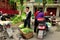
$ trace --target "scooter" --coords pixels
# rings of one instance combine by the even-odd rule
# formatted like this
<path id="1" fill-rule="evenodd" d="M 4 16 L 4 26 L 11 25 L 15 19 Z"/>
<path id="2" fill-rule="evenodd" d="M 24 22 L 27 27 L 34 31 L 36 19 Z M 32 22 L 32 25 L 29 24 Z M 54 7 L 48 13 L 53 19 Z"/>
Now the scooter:
<path id="1" fill-rule="evenodd" d="M 51 18 L 50 16 L 45 16 L 45 23 L 48 28 L 48 33 L 50 29 L 52 27 L 52 23 Z"/>
<path id="2" fill-rule="evenodd" d="M 51 17 L 49 16 L 44 16 L 44 17 L 46 21 L 47 22 L 51 22 Z"/>
<path id="3" fill-rule="evenodd" d="M 52 26 L 55 26 L 56 25 L 56 21 L 55 20 L 57 19 L 53 18 L 52 22 Z"/>
<path id="4" fill-rule="evenodd" d="M 52 15 L 54 16 L 51 16 L 52 27 L 53 26 L 57 25 L 56 24 L 56 18 L 54 14 Z"/>
<path id="5" fill-rule="evenodd" d="M 7 33 L 9 38 L 13 38 L 13 30 L 11 28 L 10 24 L 6 24 L 5 27 L 5 29 Z"/>
<path id="6" fill-rule="evenodd" d="M 37 36 L 39 39 L 43 39 L 46 34 L 47 34 L 46 29 L 45 23 L 43 21 L 45 20 L 43 19 L 39 18 L 37 19 L 39 22 L 39 24 L 37 28 Z M 40 21 L 43 22 L 43 23 L 40 23 Z"/>

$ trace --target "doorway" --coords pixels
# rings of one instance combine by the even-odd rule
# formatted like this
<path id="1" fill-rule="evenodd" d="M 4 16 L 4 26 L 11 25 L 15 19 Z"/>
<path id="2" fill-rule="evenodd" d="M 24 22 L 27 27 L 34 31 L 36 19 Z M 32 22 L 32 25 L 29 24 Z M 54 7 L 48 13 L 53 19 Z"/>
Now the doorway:
<path id="1" fill-rule="evenodd" d="M 50 17 L 50 13 L 52 12 L 52 16 L 55 15 L 56 17 L 56 14 L 57 8 L 47 8 L 47 11 Z"/>

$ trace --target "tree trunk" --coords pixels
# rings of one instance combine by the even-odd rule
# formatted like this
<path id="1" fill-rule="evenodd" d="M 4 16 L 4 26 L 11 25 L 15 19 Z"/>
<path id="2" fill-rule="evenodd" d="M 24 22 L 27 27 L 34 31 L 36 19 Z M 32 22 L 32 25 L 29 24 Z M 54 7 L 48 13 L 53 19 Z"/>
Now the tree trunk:
<path id="1" fill-rule="evenodd" d="M 45 7 L 47 2 L 46 0 L 43 0 L 43 11 L 45 11 Z"/>
<path id="2" fill-rule="evenodd" d="M 23 4 L 23 0 L 20 0 L 21 7 L 22 8 Z M 22 10 L 21 8 L 21 13 L 23 12 L 23 8 Z"/>

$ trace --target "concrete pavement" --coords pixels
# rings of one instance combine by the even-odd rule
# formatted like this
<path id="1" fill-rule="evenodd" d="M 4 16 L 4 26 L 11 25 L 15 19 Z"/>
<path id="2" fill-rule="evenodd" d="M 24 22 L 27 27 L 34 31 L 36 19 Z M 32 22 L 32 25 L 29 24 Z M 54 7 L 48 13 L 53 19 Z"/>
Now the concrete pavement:
<path id="1" fill-rule="evenodd" d="M 51 30 L 44 39 L 45 40 L 60 40 L 60 32 L 56 31 L 57 27 L 52 27 Z M 20 31 L 16 28 L 15 30 L 14 28 L 13 37 L 15 39 L 11 39 L 7 38 L 6 40 L 19 40 L 19 36 L 18 38 L 19 34 Z M 28 40 L 38 40 L 36 37 L 35 33 L 34 36 L 34 37 Z M 14 26 L 14 27 L 18 27 L 16 26 L 18 25 Z M 60 18 L 57 19 L 60 20 Z M 25 39 L 20 39 L 23 40 Z"/>
<path id="2" fill-rule="evenodd" d="M 58 27 L 52 27 L 51 30 L 44 39 L 45 40 L 60 40 L 60 32 L 56 31 L 56 28 Z M 20 31 L 18 29 L 14 29 L 13 36 L 14 39 L 10 39 L 8 38 L 5 40 L 19 40 L 19 36 L 18 38 L 19 34 Z M 37 36 L 35 34 L 34 37 L 28 40 L 39 40 L 35 37 Z M 25 39 L 20 39 L 23 40 Z"/>
<path id="3" fill-rule="evenodd" d="M 55 32 L 53 33 L 48 35 L 44 40 L 60 40 L 60 32 Z"/>

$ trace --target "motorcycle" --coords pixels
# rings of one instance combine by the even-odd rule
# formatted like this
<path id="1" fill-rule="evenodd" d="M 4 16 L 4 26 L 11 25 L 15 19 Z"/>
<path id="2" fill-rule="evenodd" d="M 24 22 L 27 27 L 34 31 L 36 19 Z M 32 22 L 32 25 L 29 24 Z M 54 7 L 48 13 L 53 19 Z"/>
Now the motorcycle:
<path id="1" fill-rule="evenodd" d="M 37 28 L 37 36 L 39 39 L 43 39 L 46 34 L 47 34 L 46 30 L 46 26 L 44 22 L 44 18 L 39 18 L 37 19 L 39 22 L 39 24 Z"/>
<path id="2" fill-rule="evenodd" d="M 11 28 L 10 24 L 6 24 L 5 27 L 5 29 L 7 33 L 9 38 L 11 38 L 9 37 L 13 38 L 13 32 Z"/>
<path id="3" fill-rule="evenodd" d="M 52 26 L 55 26 L 56 25 L 56 21 L 55 20 L 57 19 L 53 18 L 52 22 Z"/>
<path id="4" fill-rule="evenodd" d="M 52 23 L 48 22 L 46 22 L 46 24 L 48 28 L 49 31 L 51 31 Z"/>
<path id="5" fill-rule="evenodd" d="M 51 22 L 51 18 L 52 17 L 48 16 L 43 17 L 45 18 L 46 22 Z"/>
<path id="6" fill-rule="evenodd" d="M 51 16 L 52 27 L 53 26 L 57 25 L 56 24 L 56 18 L 54 14 L 52 15 L 54 16 Z"/>

